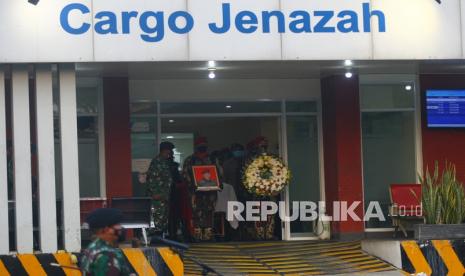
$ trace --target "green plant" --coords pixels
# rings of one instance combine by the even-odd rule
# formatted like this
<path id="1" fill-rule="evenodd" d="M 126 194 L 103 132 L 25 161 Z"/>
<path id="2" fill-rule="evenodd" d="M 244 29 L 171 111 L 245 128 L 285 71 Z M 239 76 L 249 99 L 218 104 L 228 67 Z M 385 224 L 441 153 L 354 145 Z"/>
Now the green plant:
<path id="1" fill-rule="evenodd" d="M 460 224 L 465 218 L 465 194 L 463 185 L 456 178 L 456 171 L 455 166 L 451 163 L 446 162 L 441 177 L 439 174 L 439 169 L 438 162 L 436 161 L 433 175 L 431 175 L 427 167 L 424 177 L 420 177 L 420 181 L 422 186 L 422 195 L 421 199 L 422 203 L 423 213 L 425 217 L 425 223 L 430 224 Z"/>

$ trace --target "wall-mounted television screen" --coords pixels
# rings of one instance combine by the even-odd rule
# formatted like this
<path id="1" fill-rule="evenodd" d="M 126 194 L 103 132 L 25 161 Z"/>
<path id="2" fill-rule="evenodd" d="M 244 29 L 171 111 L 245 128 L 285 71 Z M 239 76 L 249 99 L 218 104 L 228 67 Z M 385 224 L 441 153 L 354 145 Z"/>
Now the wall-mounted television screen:
<path id="1" fill-rule="evenodd" d="M 428 90 L 426 93 L 427 117 L 427 126 L 433 128 L 437 127 L 442 128 L 465 128 L 465 90 Z"/>

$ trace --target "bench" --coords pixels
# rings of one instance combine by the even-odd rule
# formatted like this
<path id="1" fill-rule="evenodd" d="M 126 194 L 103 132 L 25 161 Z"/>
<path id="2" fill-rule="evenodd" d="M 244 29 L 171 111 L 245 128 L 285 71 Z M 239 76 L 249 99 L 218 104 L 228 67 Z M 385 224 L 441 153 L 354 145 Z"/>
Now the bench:
<path id="1" fill-rule="evenodd" d="M 147 230 L 153 227 L 152 212 L 152 199 L 149 197 L 112 197 L 110 204 L 111 208 L 115 208 L 121 210 L 123 214 L 123 219 L 121 225 L 126 229 L 141 230 L 143 239 L 146 246 L 148 245 Z"/>
<path id="2" fill-rule="evenodd" d="M 389 214 L 392 220 L 393 225 L 395 229 L 394 236 L 396 238 L 399 228 L 403 233 L 406 238 L 407 237 L 406 224 L 409 221 L 419 220 L 423 220 L 421 201 L 421 194 L 422 190 L 420 184 L 390 184 L 390 191 L 391 205 L 389 209 Z"/>

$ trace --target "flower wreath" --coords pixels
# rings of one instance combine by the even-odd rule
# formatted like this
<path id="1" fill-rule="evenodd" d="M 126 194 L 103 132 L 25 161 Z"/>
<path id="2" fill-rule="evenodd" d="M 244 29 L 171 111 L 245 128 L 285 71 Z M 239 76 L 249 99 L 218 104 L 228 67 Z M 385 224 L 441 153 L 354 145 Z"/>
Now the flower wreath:
<path id="1" fill-rule="evenodd" d="M 283 162 L 282 160 L 277 157 L 266 154 L 263 154 L 251 160 L 245 167 L 243 177 L 243 182 L 246 189 L 251 193 L 260 196 L 273 196 L 278 194 L 289 184 L 291 177 L 291 172 Z"/>

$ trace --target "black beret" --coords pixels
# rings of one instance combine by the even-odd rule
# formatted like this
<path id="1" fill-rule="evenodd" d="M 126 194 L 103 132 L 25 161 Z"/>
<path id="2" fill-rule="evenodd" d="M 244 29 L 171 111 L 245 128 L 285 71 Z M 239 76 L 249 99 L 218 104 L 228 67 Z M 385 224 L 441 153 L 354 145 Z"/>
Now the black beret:
<path id="1" fill-rule="evenodd" d="M 170 142 L 163 142 L 161 143 L 160 144 L 160 151 L 165 150 L 173 150 L 175 148 L 174 144 L 173 144 Z"/>
<path id="2" fill-rule="evenodd" d="M 97 209 L 91 212 L 88 216 L 86 220 L 88 224 L 90 229 L 97 229 L 118 224 L 122 221 L 123 215 L 121 211 L 122 210 L 111 208 L 100 208 L 102 209 Z"/>

